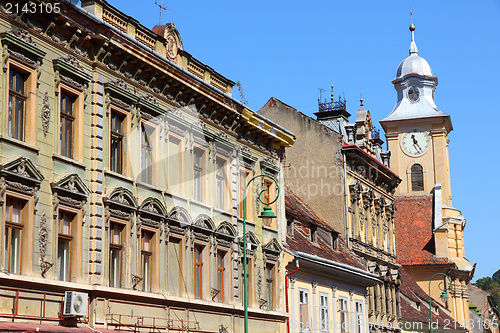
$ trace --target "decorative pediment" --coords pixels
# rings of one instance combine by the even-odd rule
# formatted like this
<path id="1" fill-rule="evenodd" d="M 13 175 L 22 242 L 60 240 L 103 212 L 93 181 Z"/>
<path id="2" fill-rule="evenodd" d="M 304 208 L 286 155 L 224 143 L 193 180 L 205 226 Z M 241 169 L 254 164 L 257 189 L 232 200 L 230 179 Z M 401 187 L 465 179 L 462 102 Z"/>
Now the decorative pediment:
<path id="1" fill-rule="evenodd" d="M 39 186 L 39 185 L 44 178 L 40 171 L 39 171 L 31 161 L 31 160 L 26 157 L 18 157 L 0 164 L 0 172 L 7 180 L 14 179 L 19 180 L 23 183 L 28 183 Z"/>
<path id="2" fill-rule="evenodd" d="M 272 238 L 268 243 L 263 246 L 263 251 L 266 253 L 277 255 L 278 255 L 282 252 L 283 248 L 282 247 L 279 243 L 276 238 Z"/>
<path id="3" fill-rule="evenodd" d="M 84 90 L 88 85 L 91 78 L 91 75 L 83 71 L 83 67 L 80 63 L 77 58 L 71 55 L 65 55 L 57 58 L 53 60 L 53 64 L 56 75 L 56 89 L 58 89 L 59 83 L 63 82 L 76 88 L 80 90 Z"/>
<path id="4" fill-rule="evenodd" d="M 57 180 L 51 183 L 53 190 L 59 193 L 65 193 L 73 196 L 77 196 L 82 198 L 86 198 L 90 194 L 90 190 L 76 173 L 71 174 L 67 174 L 61 177 Z"/>
<path id="5" fill-rule="evenodd" d="M 193 225 L 195 227 L 198 229 L 201 229 L 205 231 L 212 232 L 215 230 L 215 225 L 213 221 L 209 216 L 205 214 L 200 214 L 196 219 Z"/>
<path id="6" fill-rule="evenodd" d="M 249 148 L 245 146 L 244 146 L 240 148 L 239 154 L 240 164 L 252 170 L 258 158 L 252 155 L 252 154 Z"/>
<path id="7" fill-rule="evenodd" d="M 169 213 L 167 219 L 169 223 L 173 222 L 181 225 L 182 226 L 189 226 L 193 224 L 192 218 L 185 208 L 179 206 L 175 206 Z"/>
<path id="8" fill-rule="evenodd" d="M 144 199 L 141 204 L 139 208 L 139 213 L 142 213 L 154 216 L 159 218 L 163 218 L 166 217 L 167 213 L 165 206 L 163 205 L 159 199 L 151 197 L 147 197 L 149 198 Z"/>
<path id="9" fill-rule="evenodd" d="M 226 221 L 222 221 L 219 225 L 215 230 L 216 236 L 223 236 L 231 238 L 235 238 L 237 236 L 237 232 L 233 225 L 230 223 Z"/>
<path id="10" fill-rule="evenodd" d="M 247 231 L 246 236 L 247 244 L 250 244 L 253 251 L 254 250 L 259 246 L 260 242 L 257 237 L 253 231 Z M 243 245 L 243 239 L 240 240 L 240 245 Z"/>
<path id="11" fill-rule="evenodd" d="M 266 173 L 270 174 L 274 176 L 275 175 L 280 171 L 279 166 L 277 166 L 276 161 L 271 157 L 269 156 L 264 159 L 260 161 L 261 168 L 264 173 Z"/>
<path id="12" fill-rule="evenodd" d="M 36 44 L 30 35 L 27 31 L 20 29 L 0 33 L 0 37 L 1 41 L 9 55 L 24 63 L 25 63 L 33 67 L 37 67 L 39 63 L 44 57 L 46 54 L 46 52 L 42 51 Z"/>
<path id="13" fill-rule="evenodd" d="M 125 188 L 121 187 L 116 187 L 111 190 L 109 195 L 103 197 L 104 204 L 116 206 L 123 209 L 130 210 L 135 210 L 138 205 L 137 201 L 135 197 L 131 191 Z"/>
<path id="14" fill-rule="evenodd" d="M 133 105 L 137 103 L 138 97 L 132 93 L 130 89 L 123 80 L 118 78 L 112 81 L 103 84 L 106 92 L 107 92 L 107 99 L 106 101 L 108 106 L 110 103 L 122 108 L 131 109 Z"/>

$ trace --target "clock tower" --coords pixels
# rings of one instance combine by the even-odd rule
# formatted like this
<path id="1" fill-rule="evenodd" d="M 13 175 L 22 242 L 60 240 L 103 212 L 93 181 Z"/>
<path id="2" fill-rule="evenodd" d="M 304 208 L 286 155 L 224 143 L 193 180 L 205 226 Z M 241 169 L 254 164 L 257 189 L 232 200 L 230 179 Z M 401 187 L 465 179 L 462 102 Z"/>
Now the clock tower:
<path id="1" fill-rule="evenodd" d="M 392 112 L 380 122 L 386 134 L 388 149 L 391 153 L 391 168 L 403 181 L 396 190 L 396 194 L 423 194 L 431 192 L 435 184 L 441 184 L 443 205 L 451 206 L 451 197 L 448 149 L 448 133 L 453 129 L 450 116 L 440 111 L 434 101 L 434 92 L 438 83 L 438 79 L 432 72 L 431 68 L 426 60 L 418 55 L 418 50 L 414 38 L 415 28 L 412 23 L 410 27 L 411 35 L 411 42 L 409 50 L 409 56 L 401 62 L 397 69 L 396 76 L 392 82 L 397 92 L 397 102 Z"/>
<path id="2" fill-rule="evenodd" d="M 411 24 L 411 40 L 408 57 L 399 64 L 393 83 L 397 92 L 397 102 L 390 114 L 380 122 L 386 134 L 387 145 L 391 155 L 391 169 L 403 180 L 396 189 L 395 201 L 396 211 L 394 216 L 397 261 L 425 292 L 431 288 L 430 295 L 438 301 L 442 291 L 441 286 L 449 287 L 450 299 L 440 303 L 450 310 L 451 315 L 457 322 L 469 325 L 469 307 L 467 285 L 473 277 L 475 264 L 466 260 L 464 252 L 464 232 L 466 221 L 459 210 L 452 207 L 448 147 L 448 134 L 453 130 L 450 116 L 439 110 L 434 101 L 434 94 L 438 81 L 426 60 L 419 56 L 414 37 L 415 27 Z M 444 277 L 443 273 L 448 275 L 449 279 Z"/>

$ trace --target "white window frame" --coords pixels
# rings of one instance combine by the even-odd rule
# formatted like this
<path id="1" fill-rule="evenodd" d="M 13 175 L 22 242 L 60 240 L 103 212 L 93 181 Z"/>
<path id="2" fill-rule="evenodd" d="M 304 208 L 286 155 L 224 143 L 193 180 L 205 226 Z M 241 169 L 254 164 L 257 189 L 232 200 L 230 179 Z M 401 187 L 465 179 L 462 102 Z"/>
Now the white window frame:
<path id="1" fill-rule="evenodd" d="M 320 316 L 320 323 L 319 321 L 321 333 L 322 332 L 329 332 L 329 297 L 327 293 L 323 292 L 319 292 L 319 296 Z"/>
<path id="2" fill-rule="evenodd" d="M 309 290 L 302 288 L 298 288 L 298 292 L 299 296 L 298 299 L 299 309 L 299 323 L 298 321 L 299 332 L 308 333 L 310 332 L 311 325 L 310 324 L 310 315 Z M 301 305 L 303 304 L 307 304 L 307 312 L 308 312 L 306 325 L 303 325 L 302 319 Z"/>

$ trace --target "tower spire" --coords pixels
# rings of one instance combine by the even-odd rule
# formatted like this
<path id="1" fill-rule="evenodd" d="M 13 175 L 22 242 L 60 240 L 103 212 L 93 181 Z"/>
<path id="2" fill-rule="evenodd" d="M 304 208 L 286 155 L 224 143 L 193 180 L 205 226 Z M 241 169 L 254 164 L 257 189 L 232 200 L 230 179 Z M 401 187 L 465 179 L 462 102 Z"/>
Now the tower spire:
<path id="1" fill-rule="evenodd" d="M 410 8 L 411 24 L 409 28 L 409 29 L 411 32 L 411 42 L 409 50 L 409 54 L 411 55 L 414 54 L 418 54 L 418 49 L 415 42 L 414 37 L 414 35 L 415 27 L 413 23 L 413 18 L 412 11 Z"/>

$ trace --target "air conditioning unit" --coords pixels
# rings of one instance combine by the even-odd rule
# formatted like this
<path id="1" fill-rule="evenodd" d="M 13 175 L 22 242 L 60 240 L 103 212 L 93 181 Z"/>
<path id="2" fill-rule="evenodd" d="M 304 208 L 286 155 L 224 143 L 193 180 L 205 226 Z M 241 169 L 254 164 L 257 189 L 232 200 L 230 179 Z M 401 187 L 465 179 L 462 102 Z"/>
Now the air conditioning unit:
<path id="1" fill-rule="evenodd" d="M 65 291 L 65 297 L 63 307 L 63 316 L 68 317 L 68 316 L 77 317 L 83 317 L 87 315 L 88 305 L 88 293 L 69 291 Z"/>

